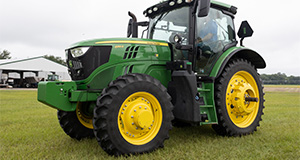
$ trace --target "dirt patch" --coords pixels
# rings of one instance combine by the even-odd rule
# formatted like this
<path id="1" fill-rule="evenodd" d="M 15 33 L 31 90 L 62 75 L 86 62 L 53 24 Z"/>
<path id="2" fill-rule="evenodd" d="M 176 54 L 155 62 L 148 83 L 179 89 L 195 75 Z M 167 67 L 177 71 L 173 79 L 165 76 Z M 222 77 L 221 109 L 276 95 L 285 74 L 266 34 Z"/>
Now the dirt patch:
<path id="1" fill-rule="evenodd" d="M 281 87 L 265 87 L 264 90 L 264 92 L 295 92 L 300 93 L 300 88 L 295 88 Z"/>

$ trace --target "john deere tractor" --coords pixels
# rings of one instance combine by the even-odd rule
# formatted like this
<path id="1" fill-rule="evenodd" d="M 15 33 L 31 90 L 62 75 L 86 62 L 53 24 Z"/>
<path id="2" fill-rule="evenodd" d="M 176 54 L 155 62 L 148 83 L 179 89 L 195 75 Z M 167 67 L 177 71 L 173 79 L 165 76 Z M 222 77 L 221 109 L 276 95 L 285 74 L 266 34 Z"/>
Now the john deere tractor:
<path id="1" fill-rule="evenodd" d="M 233 20 L 238 8 L 217 1 L 203 0 L 186 1 L 182 0 L 168 0 L 152 6 L 145 10 L 144 15 L 150 19 L 144 22 L 137 22 L 135 15 L 129 12 L 131 17 L 128 27 L 127 38 L 97 39 L 75 43 L 66 50 L 67 62 L 72 81 L 68 82 L 40 82 L 38 88 L 38 100 L 58 110 L 57 114 L 60 125 L 65 133 L 72 138 L 79 140 L 85 138 L 95 137 L 104 151 L 111 155 L 123 155 L 149 152 L 163 146 L 164 141 L 169 138 L 169 132 L 172 126 L 193 125 L 211 125 L 217 134 L 225 136 L 240 136 L 250 134 L 257 130 L 263 114 L 264 105 L 263 88 L 257 69 L 267 67 L 264 59 L 254 50 L 244 47 L 242 43 L 245 37 L 250 37 L 253 32 L 247 21 L 243 22 L 237 34 L 241 38 L 240 45 L 237 45 L 236 33 Z M 138 27 L 146 27 L 143 33 L 147 33 L 147 39 L 138 38 Z"/>

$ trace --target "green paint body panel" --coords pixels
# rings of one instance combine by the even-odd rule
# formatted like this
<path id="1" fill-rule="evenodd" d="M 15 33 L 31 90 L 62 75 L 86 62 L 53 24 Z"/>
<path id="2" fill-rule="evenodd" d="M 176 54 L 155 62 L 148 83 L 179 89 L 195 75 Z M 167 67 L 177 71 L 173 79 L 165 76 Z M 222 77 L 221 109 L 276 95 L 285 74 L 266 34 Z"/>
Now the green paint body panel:
<path id="1" fill-rule="evenodd" d="M 232 47 L 230 48 L 223 53 L 219 58 L 213 67 L 213 68 L 209 76 L 210 77 L 216 77 L 220 69 L 222 64 L 223 64 L 225 60 L 230 54 L 236 50 L 240 49 L 241 48 L 245 48 L 243 47 Z"/>
<path id="2" fill-rule="evenodd" d="M 209 124 L 216 124 L 218 123 L 216 111 L 214 100 L 214 83 L 202 83 L 203 88 L 198 88 L 198 92 L 200 93 L 200 97 L 203 97 L 205 105 L 200 105 L 200 110 L 201 114 L 206 114 L 208 119 L 204 122 L 200 122 L 200 125 Z"/>
<path id="3" fill-rule="evenodd" d="M 71 102 L 70 99 L 72 92 L 76 91 L 77 90 L 77 86 L 75 82 L 73 81 L 71 82 L 40 82 L 38 85 L 38 100 L 43 103 L 52 107 L 56 109 L 67 111 L 74 111 L 76 108 L 76 103 Z"/>
<path id="4" fill-rule="evenodd" d="M 171 61 L 171 52 L 167 42 L 162 41 L 145 39 L 129 38 L 127 39 L 99 39 L 80 42 L 73 45 L 70 48 L 82 46 L 112 46 L 112 48 L 109 61 L 95 69 L 86 79 L 77 81 L 65 82 L 43 82 L 38 85 L 38 100 L 56 109 L 67 111 L 75 111 L 77 102 L 95 101 L 107 85 L 118 77 L 129 73 L 131 67 L 131 73 L 142 73 L 147 74 L 157 79 L 166 87 L 171 79 L 171 71 L 166 69 L 166 62 Z M 139 51 L 134 58 L 128 56 L 124 58 L 126 47 L 139 46 Z"/>
<path id="5" fill-rule="evenodd" d="M 109 62 L 99 67 L 87 78 L 81 81 L 77 82 L 79 89 L 87 89 L 87 86 L 90 86 L 90 89 L 102 89 L 106 87 L 108 83 L 120 76 L 125 74 L 129 72 L 129 69 L 132 65 L 132 73 L 143 73 L 148 74 L 154 77 L 154 78 L 161 79 L 163 84 L 166 86 L 170 78 L 162 77 L 170 75 L 170 73 L 166 73 L 165 69 L 160 69 L 158 70 L 164 73 L 158 73 L 157 67 L 159 66 L 164 68 L 166 62 L 171 60 L 171 51 L 166 42 L 162 41 L 146 39 L 130 38 L 116 38 L 112 39 L 99 39 L 87 41 L 79 42 L 74 44 L 69 48 L 73 48 L 77 46 L 112 46 L 112 49 L 110 57 Z M 124 58 L 125 49 L 131 46 L 139 46 L 139 52 L 137 53 L 135 58 Z M 162 43 L 164 45 L 158 45 Z M 153 68 L 154 70 L 150 69 Z"/>

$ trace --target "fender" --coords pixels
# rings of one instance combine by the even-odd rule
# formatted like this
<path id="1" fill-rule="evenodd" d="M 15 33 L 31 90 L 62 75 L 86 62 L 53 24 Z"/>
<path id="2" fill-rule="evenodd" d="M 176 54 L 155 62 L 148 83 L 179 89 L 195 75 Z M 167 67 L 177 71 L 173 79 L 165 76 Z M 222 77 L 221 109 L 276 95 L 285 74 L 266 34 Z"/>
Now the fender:
<path id="1" fill-rule="evenodd" d="M 242 58 L 247 60 L 251 62 L 255 67 L 256 68 L 264 68 L 266 67 L 266 63 L 264 59 L 256 52 L 255 51 L 248 48 L 242 47 L 232 47 L 222 54 L 216 63 L 214 67 L 211 72 L 209 77 L 213 77 L 215 78 L 219 77 L 229 60 L 235 58 Z"/>

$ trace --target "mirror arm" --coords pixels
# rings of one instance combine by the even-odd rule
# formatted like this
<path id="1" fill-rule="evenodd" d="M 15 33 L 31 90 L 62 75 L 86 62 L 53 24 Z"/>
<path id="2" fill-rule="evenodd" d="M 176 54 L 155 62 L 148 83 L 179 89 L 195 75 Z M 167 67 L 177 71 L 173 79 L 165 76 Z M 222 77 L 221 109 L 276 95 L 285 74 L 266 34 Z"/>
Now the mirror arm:
<path id="1" fill-rule="evenodd" d="M 182 45 L 178 43 L 176 43 L 175 46 L 175 48 L 181 50 L 185 50 L 192 51 L 193 49 L 193 45 Z"/>
<path id="2" fill-rule="evenodd" d="M 138 26 L 143 26 L 144 27 L 149 25 L 149 22 L 147 21 L 143 21 L 141 22 L 137 22 Z"/>
<path id="3" fill-rule="evenodd" d="M 243 45 L 243 41 L 245 37 L 242 37 L 240 40 L 240 46 L 241 46 L 245 47 Z"/>

